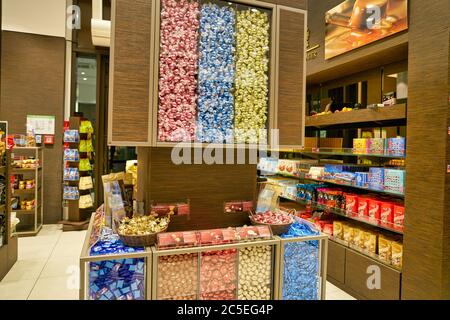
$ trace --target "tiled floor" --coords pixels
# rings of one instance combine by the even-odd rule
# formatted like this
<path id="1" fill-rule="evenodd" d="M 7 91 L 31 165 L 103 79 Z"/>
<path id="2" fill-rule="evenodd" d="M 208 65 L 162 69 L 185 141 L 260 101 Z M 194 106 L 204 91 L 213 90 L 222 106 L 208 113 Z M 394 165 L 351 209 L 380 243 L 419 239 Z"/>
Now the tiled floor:
<path id="1" fill-rule="evenodd" d="M 0 300 L 9 300 L 14 299 L 23 300 L 27 299 L 34 300 L 78 300 L 79 270 L 79 258 L 85 235 L 85 231 L 77 232 L 62 232 L 60 225 L 45 225 L 37 237 L 19 238 L 19 254 L 17 262 L 8 274 L 0 283 Z M 354 298 L 331 284 L 327 282 L 327 300 L 353 300 Z"/>

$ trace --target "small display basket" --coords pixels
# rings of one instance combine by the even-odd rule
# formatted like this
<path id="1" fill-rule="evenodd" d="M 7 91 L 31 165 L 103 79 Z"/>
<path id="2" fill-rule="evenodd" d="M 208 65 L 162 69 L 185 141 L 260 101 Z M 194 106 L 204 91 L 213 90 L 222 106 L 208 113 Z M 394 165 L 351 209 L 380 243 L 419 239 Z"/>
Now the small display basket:
<path id="1" fill-rule="evenodd" d="M 280 235 L 288 232 L 291 226 L 294 222 L 293 218 L 290 223 L 282 224 L 273 224 L 257 222 L 254 218 L 254 215 L 252 211 L 249 217 L 252 225 L 261 225 L 270 227 L 271 230 L 273 235 Z M 284 212 L 278 211 L 285 214 L 289 216 L 289 214 Z"/>
<path id="2" fill-rule="evenodd" d="M 157 233 L 153 233 L 146 235 L 123 235 L 119 233 L 118 234 L 123 243 L 128 246 L 133 247 L 147 247 L 151 246 L 155 244 L 157 239 L 157 236 L 159 233 L 166 232 L 168 227 L 165 228 Z"/>
<path id="3" fill-rule="evenodd" d="M 117 233 L 124 244 L 131 247 L 147 247 L 151 246 L 155 244 L 157 239 L 157 235 L 161 233 L 166 232 L 168 228 L 168 226 L 165 227 L 165 228 L 158 232 L 144 235 L 125 235 L 121 234 L 118 230 L 119 230 L 120 222 L 115 221 L 115 225 L 117 232 Z"/>

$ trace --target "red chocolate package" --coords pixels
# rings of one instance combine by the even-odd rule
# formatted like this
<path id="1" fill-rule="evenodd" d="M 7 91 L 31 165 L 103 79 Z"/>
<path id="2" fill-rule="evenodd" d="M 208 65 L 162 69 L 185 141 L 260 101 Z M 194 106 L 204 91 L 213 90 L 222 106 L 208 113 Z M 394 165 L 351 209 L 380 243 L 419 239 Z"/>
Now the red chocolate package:
<path id="1" fill-rule="evenodd" d="M 402 227 L 403 227 L 404 223 L 404 216 L 405 212 L 404 207 L 403 205 L 394 205 L 393 221 L 395 225 L 395 226 Z"/>
<path id="2" fill-rule="evenodd" d="M 381 206 L 382 202 L 376 199 L 369 199 L 369 204 L 368 215 L 370 219 L 373 219 L 378 221 L 381 217 Z"/>
<path id="3" fill-rule="evenodd" d="M 364 197 L 358 197 L 358 217 L 365 217 L 369 215 L 368 211 L 369 209 L 369 199 Z"/>
<path id="4" fill-rule="evenodd" d="M 333 225 L 332 223 L 328 223 L 324 225 L 323 229 L 323 233 L 330 235 L 333 235 Z"/>
<path id="5" fill-rule="evenodd" d="M 353 194 L 346 194 L 345 198 L 346 200 L 346 211 L 347 215 L 353 215 L 358 213 L 358 196 Z"/>
<path id="6" fill-rule="evenodd" d="M 394 208 L 394 204 L 390 202 L 382 202 L 381 207 L 380 221 L 383 223 L 393 223 L 393 219 L 394 213 L 393 215 Z"/>

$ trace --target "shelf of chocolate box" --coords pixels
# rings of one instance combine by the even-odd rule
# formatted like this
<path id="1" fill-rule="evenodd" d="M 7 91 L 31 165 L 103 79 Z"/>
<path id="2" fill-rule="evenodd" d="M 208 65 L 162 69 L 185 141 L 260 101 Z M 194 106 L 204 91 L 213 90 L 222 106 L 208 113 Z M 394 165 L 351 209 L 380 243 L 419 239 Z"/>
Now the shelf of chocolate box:
<path id="1" fill-rule="evenodd" d="M 364 254 L 382 263 L 401 270 L 401 255 L 402 251 L 401 236 L 403 230 L 404 208 L 402 203 L 394 204 L 364 197 L 360 198 L 356 195 L 347 195 L 340 190 L 318 187 L 314 185 L 299 185 L 299 195 L 296 199 L 286 198 L 307 206 L 294 207 L 288 203 L 279 203 L 281 208 L 315 224 L 317 229 L 328 235 L 330 239 Z M 384 223 L 377 219 L 389 220 L 394 219 L 395 223 Z M 336 209 L 332 206 L 343 204 L 346 209 Z M 338 220 L 341 216 L 357 221 Z M 387 234 L 379 229 L 395 232 Z M 336 213 L 339 217 L 334 217 Z"/>
<path id="2" fill-rule="evenodd" d="M 258 167 L 262 173 L 268 175 L 268 181 L 276 181 L 277 178 L 269 177 L 272 174 L 303 180 L 304 179 L 321 183 L 326 183 L 338 186 L 342 186 L 399 197 L 404 197 L 405 189 L 406 173 L 403 168 L 394 168 L 374 167 L 365 165 L 347 164 L 325 164 L 321 166 L 317 165 L 315 166 L 310 163 L 303 160 L 288 160 L 269 158 L 261 158 Z"/>
<path id="3" fill-rule="evenodd" d="M 89 283 L 88 298 L 91 300 L 145 300 L 147 296 L 146 289 L 146 268 L 147 260 L 151 258 L 151 252 L 142 247 L 129 247 L 123 244 L 116 234 L 108 232 L 104 232 L 96 243 L 89 249 L 89 257 L 84 261 L 88 262 L 88 285 Z"/>
<path id="4" fill-rule="evenodd" d="M 279 190 L 279 196 L 290 201 L 295 201 L 312 209 L 321 210 L 377 227 L 400 234 L 403 234 L 403 225 L 405 214 L 404 204 L 402 200 L 385 197 L 375 194 L 360 194 L 349 192 L 341 188 L 330 187 L 325 184 L 296 184 L 285 186 Z"/>
<path id="5" fill-rule="evenodd" d="M 14 158 L 12 174 L 13 173 L 11 180 L 12 190 L 11 209 L 18 214 L 35 214 L 35 208 L 40 208 L 40 201 L 35 199 L 40 199 L 40 194 L 36 191 L 40 191 L 42 182 L 36 183 L 36 179 L 26 178 L 29 174 L 23 174 L 28 170 L 33 171 L 40 167 L 40 163 L 39 159 L 30 159 L 26 157 L 19 156 Z"/>
<path id="6" fill-rule="evenodd" d="M 385 158 L 393 160 L 400 160 L 400 163 L 403 163 L 406 156 L 406 141 L 404 137 L 398 137 L 394 138 L 361 138 L 353 139 L 353 148 L 331 147 L 306 147 L 302 149 L 293 149 L 279 150 L 279 152 L 304 155 L 309 157 L 324 156 L 345 156 L 371 158 Z M 294 166 L 287 165 L 286 168 L 295 168 L 295 164 Z M 277 170 L 267 170 L 274 172 Z M 291 172 L 287 171 L 288 175 Z M 302 159 L 303 162 L 306 159 Z"/>
<path id="7" fill-rule="evenodd" d="M 290 211 L 298 216 L 302 219 L 309 221 L 314 224 L 317 229 L 328 235 L 329 239 L 366 255 L 384 264 L 395 268 L 400 271 L 402 266 L 402 238 L 400 234 L 388 234 L 379 230 L 375 224 L 373 227 L 356 222 L 340 220 L 331 215 L 329 211 L 312 210 L 303 208 L 293 208 L 286 203 L 280 203 L 279 205 L 282 210 Z"/>

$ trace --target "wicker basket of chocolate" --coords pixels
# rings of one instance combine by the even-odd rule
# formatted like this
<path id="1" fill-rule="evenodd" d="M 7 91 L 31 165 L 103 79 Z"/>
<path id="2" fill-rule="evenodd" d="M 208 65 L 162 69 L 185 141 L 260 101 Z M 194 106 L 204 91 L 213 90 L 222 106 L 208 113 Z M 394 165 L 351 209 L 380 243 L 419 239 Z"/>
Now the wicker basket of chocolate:
<path id="1" fill-rule="evenodd" d="M 251 214 L 249 217 L 251 221 L 252 225 L 265 225 L 270 227 L 273 235 L 280 235 L 288 232 L 290 227 L 294 223 L 294 219 L 287 213 L 280 210 L 275 211 L 269 211 L 253 214 L 255 213 L 250 212 Z"/>
<path id="2" fill-rule="evenodd" d="M 150 215 L 148 216 L 139 216 L 131 218 L 126 217 L 117 224 L 117 233 L 124 244 L 131 247 L 142 247 L 154 245 L 156 241 L 157 234 L 166 231 L 170 222 L 170 216 L 168 215 L 162 217 L 158 217 L 154 215 Z"/>

